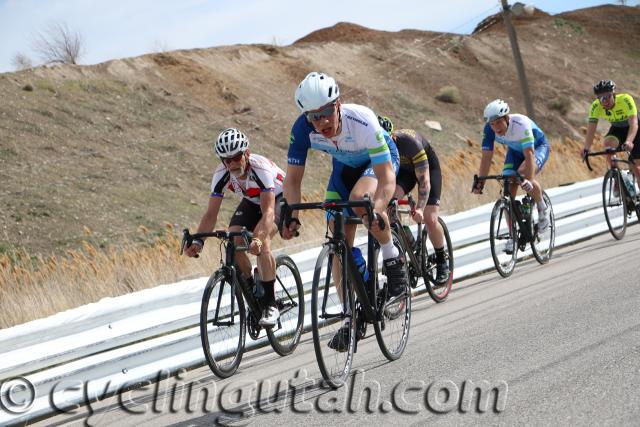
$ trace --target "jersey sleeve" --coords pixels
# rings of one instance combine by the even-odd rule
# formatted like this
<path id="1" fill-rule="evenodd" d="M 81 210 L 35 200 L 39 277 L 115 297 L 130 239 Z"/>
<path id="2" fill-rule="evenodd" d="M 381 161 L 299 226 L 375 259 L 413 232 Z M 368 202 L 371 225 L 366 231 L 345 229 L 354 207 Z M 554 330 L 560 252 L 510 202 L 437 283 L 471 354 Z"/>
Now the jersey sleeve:
<path id="1" fill-rule="evenodd" d="M 260 166 L 261 167 L 252 167 L 252 177 L 258 186 L 261 192 L 273 192 L 275 189 L 275 181 L 273 171 L 264 168 Z"/>
<path id="2" fill-rule="evenodd" d="M 629 117 L 636 116 L 638 113 L 637 107 L 635 103 L 633 98 L 629 95 L 624 93 L 622 97 L 621 95 L 621 100 L 623 104 L 624 104 L 627 111 Z"/>
<path id="3" fill-rule="evenodd" d="M 304 115 L 301 115 L 296 121 L 292 127 L 290 138 L 288 153 L 288 164 L 304 166 L 306 162 L 307 154 L 310 147 L 310 141 L 309 134 L 312 130 Z"/>
<path id="4" fill-rule="evenodd" d="M 481 146 L 483 151 L 493 151 L 494 147 L 495 137 L 495 133 L 492 129 L 490 125 L 486 123 L 483 129 L 482 138 L 482 142 Z"/>
<path id="5" fill-rule="evenodd" d="M 598 122 L 600 106 L 599 99 L 598 101 L 597 99 L 593 101 L 589 110 L 588 122 Z"/>
<path id="6" fill-rule="evenodd" d="M 414 130 L 405 130 L 403 129 L 396 134 L 398 148 L 400 155 L 410 160 L 414 168 L 423 168 L 428 166 L 428 157 L 423 144 L 418 138 Z"/>
<path id="7" fill-rule="evenodd" d="M 519 141 L 523 150 L 529 148 L 534 148 L 535 139 L 533 131 L 532 122 L 529 118 L 524 118 L 521 121 L 521 127 L 522 125 L 521 133 Z"/>
<path id="8" fill-rule="evenodd" d="M 224 193 L 229 182 L 230 178 L 229 172 L 225 168 L 222 164 L 217 167 L 215 171 L 212 180 L 210 197 L 224 197 Z"/>
<path id="9" fill-rule="evenodd" d="M 372 167 L 373 166 L 392 161 L 389 147 L 386 140 L 385 134 L 388 138 L 388 134 L 380 125 L 375 114 L 371 110 L 367 109 L 363 113 L 365 121 L 370 125 L 362 128 L 362 135 L 360 136 L 365 141 Z"/>

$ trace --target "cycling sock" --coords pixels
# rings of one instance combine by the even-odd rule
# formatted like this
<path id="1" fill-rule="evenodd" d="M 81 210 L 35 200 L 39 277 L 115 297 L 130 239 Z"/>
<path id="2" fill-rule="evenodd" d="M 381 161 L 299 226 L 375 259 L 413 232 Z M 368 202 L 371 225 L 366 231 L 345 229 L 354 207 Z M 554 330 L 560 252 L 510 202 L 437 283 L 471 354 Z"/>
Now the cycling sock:
<path id="1" fill-rule="evenodd" d="M 543 199 L 539 202 L 537 202 L 537 206 L 538 212 L 544 212 L 547 208 L 547 206 L 544 200 Z"/>
<path id="2" fill-rule="evenodd" d="M 441 263 L 445 262 L 445 255 L 444 246 L 440 248 L 435 248 L 436 257 L 436 261 L 437 263 Z"/>
<path id="3" fill-rule="evenodd" d="M 275 278 L 274 280 L 268 281 L 261 281 L 261 283 L 264 289 L 264 299 L 265 305 L 275 305 L 275 301 L 274 290 Z"/>
<path id="4" fill-rule="evenodd" d="M 399 252 L 398 248 L 394 245 L 393 240 L 394 239 L 390 239 L 386 244 L 380 244 L 381 249 L 382 251 L 383 259 L 386 260 L 394 258 L 396 258 L 399 256 Z"/>

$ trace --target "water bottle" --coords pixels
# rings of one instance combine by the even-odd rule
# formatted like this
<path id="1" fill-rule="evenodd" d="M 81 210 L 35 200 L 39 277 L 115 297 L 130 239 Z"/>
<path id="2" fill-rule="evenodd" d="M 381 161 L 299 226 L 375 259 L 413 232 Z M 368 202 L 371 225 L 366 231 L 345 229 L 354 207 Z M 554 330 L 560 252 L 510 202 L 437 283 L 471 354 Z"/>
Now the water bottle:
<path id="1" fill-rule="evenodd" d="M 523 202 L 521 205 L 522 212 L 523 214 L 523 218 L 525 219 L 529 218 L 529 216 L 531 212 L 531 204 L 529 200 L 523 200 Z"/>
<path id="2" fill-rule="evenodd" d="M 410 231 L 410 227 L 406 225 L 403 225 L 403 228 L 406 236 L 407 236 L 410 249 L 415 247 L 415 239 L 411 230 Z"/>
<path id="3" fill-rule="evenodd" d="M 360 273 L 365 281 L 367 281 L 369 276 L 368 273 L 366 266 L 366 262 L 364 259 L 360 249 L 356 247 L 352 247 L 352 254 L 354 258 L 357 268 Z"/>
<path id="4" fill-rule="evenodd" d="M 633 198 L 634 198 L 636 194 L 635 187 L 634 183 L 629 171 L 623 171 L 622 176 L 625 185 L 632 199 Z"/>

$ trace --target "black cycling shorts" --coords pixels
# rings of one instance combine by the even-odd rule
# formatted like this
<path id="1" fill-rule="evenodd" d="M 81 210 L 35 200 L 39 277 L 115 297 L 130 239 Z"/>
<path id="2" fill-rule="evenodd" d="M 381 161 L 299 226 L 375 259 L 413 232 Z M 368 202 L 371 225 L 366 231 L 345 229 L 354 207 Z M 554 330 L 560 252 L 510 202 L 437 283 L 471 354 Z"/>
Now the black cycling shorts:
<path id="1" fill-rule="evenodd" d="M 441 190 L 442 183 L 441 172 L 438 162 L 437 164 L 436 168 L 429 167 L 430 183 L 431 186 L 429 196 L 427 201 L 427 205 L 438 206 L 440 205 Z M 401 168 L 396 178 L 396 184 L 402 188 L 405 194 L 405 195 L 410 193 L 417 183 L 417 178 L 415 174 L 415 169 L 407 169 Z"/>
<path id="2" fill-rule="evenodd" d="M 629 126 L 611 126 L 604 138 L 611 136 L 616 138 L 619 146 L 626 141 L 627 136 L 629 131 Z M 640 129 L 639 129 L 633 141 L 634 147 L 631 153 L 631 159 L 640 159 Z"/>
<path id="3" fill-rule="evenodd" d="M 228 226 L 237 226 L 246 227 L 246 230 L 253 231 L 258 223 L 262 218 L 262 214 L 260 206 L 244 198 L 243 198 L 233 215 Z M 280 199 L 283 197 L 281 196 L 276 197 L 275 214 L 275 221 L 276 225 L 279 225 L 280 211 Z"/>

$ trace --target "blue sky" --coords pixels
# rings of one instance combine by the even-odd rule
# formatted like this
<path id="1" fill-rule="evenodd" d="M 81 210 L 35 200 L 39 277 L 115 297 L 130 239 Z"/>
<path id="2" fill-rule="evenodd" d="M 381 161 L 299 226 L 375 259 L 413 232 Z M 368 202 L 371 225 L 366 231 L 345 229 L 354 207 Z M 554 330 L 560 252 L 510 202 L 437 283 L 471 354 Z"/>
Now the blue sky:
<path id="1" fill-rule="evenodd" d="M 155 51 L 254 43 L 274 43 L 287 45 L 315 30 L 333 25 L 341 21 L 351 22 L 375 29 L 394 31 L 410 28 L 424 30 L 469 33 L 481 19 L 498 11 L 500 2 L 496 0 L 397 0 L 393 1 L 371 0 L 325 0 L 317 2 L 304 2 L 287 0 L 0 0 L 0 72 L 12 71 L 11 59 L 18 52 L 25 54 L 36 63 L 40 62 L 30 46 L 33 35 L 53 22 L 63 22 L 83 36 L 86 53 L 80 62 L 84 64 L 94 64 L 112 59 L 139 55 Z M 606 1 L 570 0 L 546 0 L 528 2 L 550 14 L 603 4 Z M 636 5 L 639 0 L 630 0 L 627 4 Z"/>

